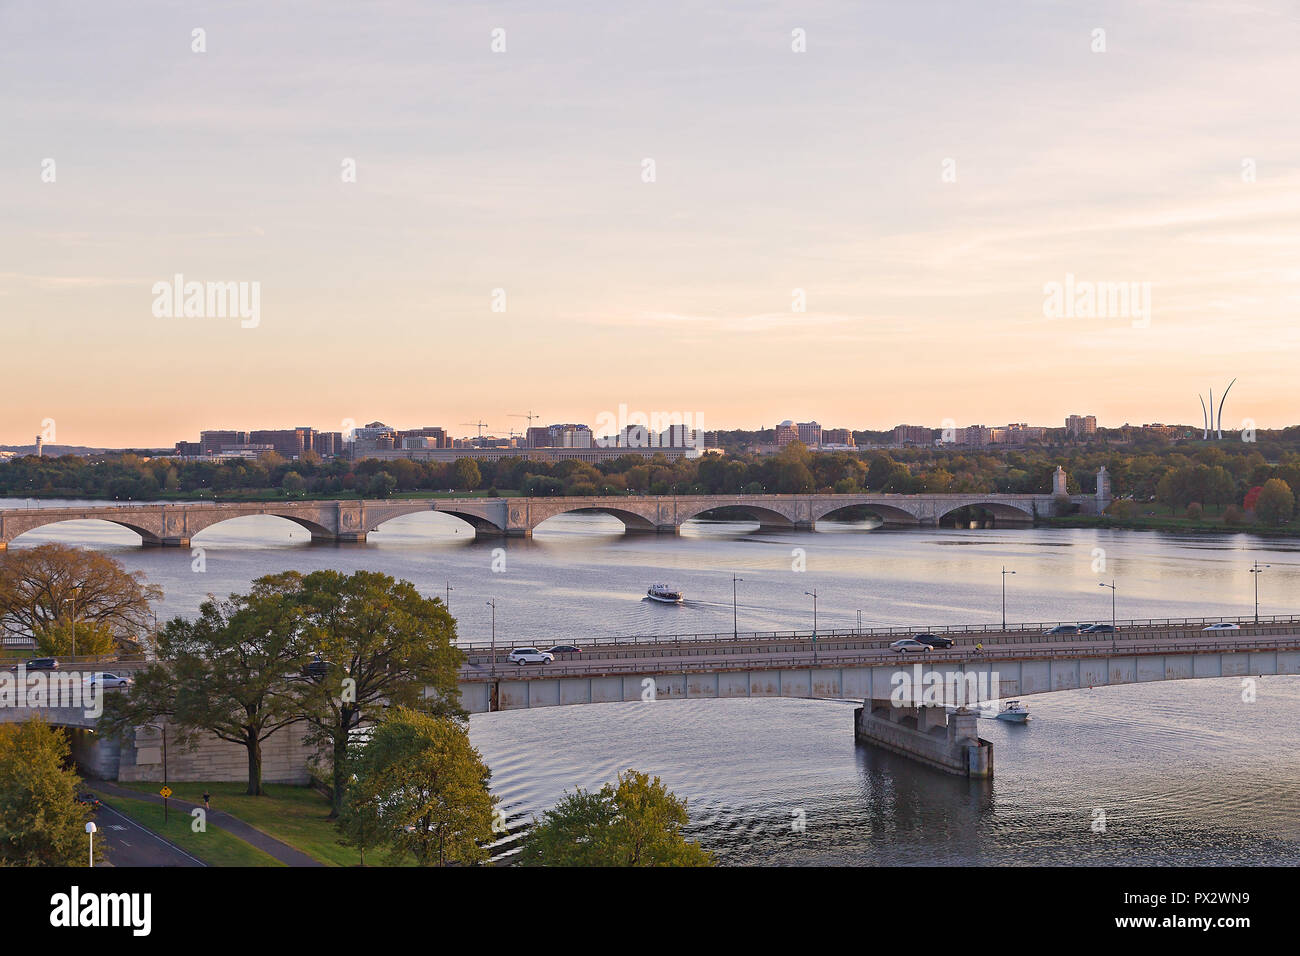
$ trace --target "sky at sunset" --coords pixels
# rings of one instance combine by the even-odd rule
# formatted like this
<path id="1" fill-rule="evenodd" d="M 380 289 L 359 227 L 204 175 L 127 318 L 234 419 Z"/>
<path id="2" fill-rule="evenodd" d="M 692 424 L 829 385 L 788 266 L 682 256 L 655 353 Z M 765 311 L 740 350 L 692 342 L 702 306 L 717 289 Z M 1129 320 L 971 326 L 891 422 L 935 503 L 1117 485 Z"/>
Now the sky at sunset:
<path id="1" fill-rule="evenodd" d="M 467 435 L 480 418 L 502 436 L 532 410 L 545 422 L 587 422 L 616 409 L 691 413 L 708 427 L 769 427 L 786 418 L 835 426 L 1062 424 L 1067 413 L 1096 414 L 1100 424 L 1201 421 L 1197 394 L 1239 378 L 1224 410 L 1224 427 L 1299 423 L 1300 272 L 1300 9 L 1294 2 L 751 2 L 630 4 L 585 2 L 221 2 L 0 0 L 0 443 L 27 443 L 53 418 L 59 444 L 168 446 L 205 428 L 433 424 Z M 258 283 L 261 311 L 253 328 L 230 316 L 157 315 L 155 285 L 185 281 Z M 1149 293 L 1150 315 L 1046 315 L 1046 287 L 1124 282 Z"/>

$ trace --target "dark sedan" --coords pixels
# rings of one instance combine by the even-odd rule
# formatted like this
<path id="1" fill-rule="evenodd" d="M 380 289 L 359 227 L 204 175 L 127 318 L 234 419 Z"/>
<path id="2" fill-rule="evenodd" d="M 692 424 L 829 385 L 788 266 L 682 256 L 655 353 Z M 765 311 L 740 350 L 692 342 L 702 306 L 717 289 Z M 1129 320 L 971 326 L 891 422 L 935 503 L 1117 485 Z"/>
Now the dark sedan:
<path id="1" fill-rule="evenodd" d="M 914 635 L 914 640 L 932 647 L 941 649 L 953 647 L 955 642 L 950 638 L 928 633 Z"/>
<path id="2" fill-rule="evenodd" d="M 1103 624 L 1093 624 L 1081 629 L 1079 633 L 1086 634 L 1113 633 L 1117 632 L 1117 628 L 1111 625 Z"/>
<path id="3" fill-rule="evenodd" d="M 56 658 L 34 658 L 25 661 L 23 665 L 16 665 L 10 668 L 10 671 L 17 672 L 20 666 L 25 666 L 26 671 L 55 670 L 59 668 L 59 664 Z"/>
<path id="4" fill-rule="evenodd" d="M 569 644 L 560 644 L 551 647 L 548 652 L 554 654 L 578 654 L 582 653 L 579 647 Z"/>

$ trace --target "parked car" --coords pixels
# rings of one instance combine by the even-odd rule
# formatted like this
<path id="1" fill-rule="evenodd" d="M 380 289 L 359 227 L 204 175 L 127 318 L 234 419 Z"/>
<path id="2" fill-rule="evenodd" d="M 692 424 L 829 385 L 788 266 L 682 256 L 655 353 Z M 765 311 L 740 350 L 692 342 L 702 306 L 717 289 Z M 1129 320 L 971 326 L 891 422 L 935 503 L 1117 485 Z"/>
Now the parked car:
<path id="1" fill-rule="evenodd" d="M 94 794 L 86 791 L 78 791 L 75 796 L 76 802 L 86 805 L 93 810 L 100 808 L 101 802 Z"/>
<path id="2" fill-rule="evenodd" d="M 554 655 L 549 652 L 544 652 L 532 647 L 513 648 L 506 659 L 519 665 L 534 663 L 546 664 L 554 661 Z"/>
<path id="3" fill-rule="evenodd" d="M 1203 628 L 1202 631 L 1215 631 L 1236 630 L 1240 630 L 1240 625 L 1233 623 L 1216 623 Z"/>
<path id="4" fill-rule="evenodd" d="M 581 649 L 576 646 L 568 644 L 558 644 L 548 649 L 547 653 L 554 654 L 581 654 Z"/>
<path id="5" fill-rule="evenodd" d="M 108 672 L 97 672 L 86 675 L 82 681 L 88 686 L 98 685 L 104 688 L 118 688 L 131 686 L 133 682 L 131 678 Z"/>
<path id="6" fill-rule="evenodd" d="M 889 647 L 897 653 L 928 652 L 932 650 L 931 646 L 914 639 L 901 639 L 890 644 Z"/>
<path id="7" fill-rule="evenodd" d="M 1062 624 L 1049 629 L 1043 632 L 1044 636 L 1059 635 L 1070 635 L 1080 633 L 1080 627 L 1076 625 Z"/>
<path id="8" fill-rule="evenodd" d="M 1113 633 L 1117 632 L 1117 628 L 1108 624 L 1092 624 L 1080 629 L 1079 633 L 1084 634 Z"/>
<path id="9" fill-rule="evenodd" d="M 330 664 L 319 656 L 315 656 L 312 660 L 303 667 L 301 672 L 303 677 L 316 681 L 324 679 L 327 675 Z"/>
<path id="10" fill-rule="evenodd" d="M 928 633 L 914 635 L 914 640 L 934 648 L 948 648 L 953 647 L 955 642 L 950 638 Z"/>
<path id="11" fill-rule="evenodd" d="M 35 658 L 25 661 L 23 665 L 16 665 L 10 668 L 10 671 L 17 672 L 20 666 L 25 666 L 27 671 L 50 670 L 54 670 L 59 668 L 58 660 L 54 658 Z"/>

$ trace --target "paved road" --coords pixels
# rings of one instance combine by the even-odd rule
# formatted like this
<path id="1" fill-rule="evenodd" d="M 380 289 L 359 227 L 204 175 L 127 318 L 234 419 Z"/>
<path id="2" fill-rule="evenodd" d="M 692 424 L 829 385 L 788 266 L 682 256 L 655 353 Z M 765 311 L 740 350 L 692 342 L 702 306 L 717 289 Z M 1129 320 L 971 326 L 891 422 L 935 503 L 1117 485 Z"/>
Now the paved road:
<path id="1" fill-rule="evenodd" d="M 207 823 L 243 840 L 289 866 L 304 867 L 316 867 L 325 865 L 301 851 L 220 810 L 210 809 L 207 815 Z M 140 800 L 161 805 L 162 799 L 158 794 L 138 791 L 117 786 L 108 782 L 98 781 L 96 785 L 102 793 Z M 187 814 L 199 805 L 173 796 L 168 802 L 174 811 Z"/>
<path id="2" fill-rule="evenodd" d="M 101 843 L 107 843 L 109 851 L 108 864 L 101 864 L 97 859 L 96 864 L 118 867 L 166 867 L 170 866 L 201 867 L 207 865 L 113 808 L 103 804 L 93 815 L 99 831 L 95 835 L 97 848 Z"/>
<path id="3" fill-rule="evenodd" d="M 1070 637 L 1054 640 L 1045 637 L 1017 643 L 989 640 L 979 652 L 972 643 L 960 643 L 954 648 L 904 654 L 866 642 L 840 641 L 841 647 L 819 643 L 815 661 L 820 665 L 873 665 L 923 661 L 971 663 L 1031 657 L 1065 658 L 1133 654 L 1158 654 L 1218 650 L 1258 650 L 1300 647 L 1300 633 L 1283 635 L 1243 634 L 1239 632 L 1186 632 L 1157 635 L 1149 633 L 1106 635 L 1091 639 Z M 627 649 L 626 655 L 604 653 L 577 655 L 545 665 L 517 665 L 498 660 L 496 672 L 497 679 L 518 679 L 609 674 L 776 667 L 806 667 L 814 663 L 811 641 L 782 639 L 771 643 L 769 650 L 757 642 L 743 641 L 734 646 L 717 645 L 685 648 L 668 645 L 645 645 Z M 466 665 L 459 674 L 462 681 L 490 680 L 490 667 L 486 659 Z M 592 650 L 606 651 L 596 644 Z"/>

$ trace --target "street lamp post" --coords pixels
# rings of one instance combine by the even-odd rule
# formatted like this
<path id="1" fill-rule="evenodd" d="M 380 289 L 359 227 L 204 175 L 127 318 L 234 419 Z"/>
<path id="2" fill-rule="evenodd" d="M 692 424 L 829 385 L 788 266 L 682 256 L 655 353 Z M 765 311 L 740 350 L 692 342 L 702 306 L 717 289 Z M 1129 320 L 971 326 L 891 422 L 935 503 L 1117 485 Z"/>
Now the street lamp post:
<path id="1" fill-rule="evenodd" d="M 491 608 L 491 676 L 495 680 L 495 667 L 496 663 L 495 646 L 495 617 L 496 601 L 493 599 L 484 603 Z"/>
<path id="2" fill-rule="evenodd" d="M 143 724 L 139 726 L 157 730 L 160 734 L 164 773 L 164 788 L 168 787 L 168 772 L 167 745 L 165 727 L 160 723 L 158 724 Z M 168 800 L 164 797 L 164 822 L 166 822 L 168 817 Z"/>
<path id="3" fill-rule="evenodd" d="M 856 613 L 857 621 L 857 636 L 861 636 L 862 628 L 862 613 L 860 609 L 857 609 Z"/>
<path id="4" fill-rule="evenodd" d="M 1099 587 L 1108 588 L 1112 591 L 1112 649 L 1115 648 L 1117 639 L 1116 616 L 1116 594 L 1117 590 L 1114 578 L 1110 584 L 1099 583 Z"/>
<path id="5" fill-rule="evenodd" d="M 1006 632 L 1006 576 L 1016 574 L 1014 570 L 1008 571 L 1004 565 L 1001 572 L 1002 578 L 1002 630 Z"/>
<path id="6" fill-rule="evenodd" d="M 75 586 L 71 589 L 72 593 L 72 615 L 70 627 L 71 637 L 71 654 L 74 664 L 76 656 L 75 629 L 77 595 L 80 588 Z"/>
<path id="7" fill-rule="evenodd" d="M 92 821 L 88 821 L 85 825 L 85 831 L 88 835 L 89 843 L 89 856 L 88 861 L 90 869 L 94 867 L 93 844 L 93 836 L 97 829 L 96 824 Z"/>
<path id="8" fill-rule="evenodd" d="M 733 572 L 733 639 L 738 641 L 738 625 L 737 602 L 737 592 L 736 587 L 737 583 L 741 582 L 745 579 L 739 579 Z"/>
<path id="9" fill-rule="evenodd" d="M 1259 590 L 1258 592 L 1259 576 L 1263 573 L 1263 569 L 1271 567 L 1269 564 L 1261 565 L 1256 560 L 1250 571 L 1254 578 L 1254 593 L 1255 607 L 1254 620 L 1257 625 L 1259 622 Z"/>
<path id="10" fill-rule="evenodd" d="M 812 638 L 812 644 L 814 656 L 814 663 L 817 659 L 817 589 L 810 591 L 806 591 L 805 594 L 813 598 L 813 606 L 814 616 Z"/>
<path id="11" fill-rule="evenodd" d="M 445 593 L 446 593 L 445 600 L 445 607 L 449 612 L 450 604 L 450 591 L 453 589 L 449 582 L 446 582 Z"/>

